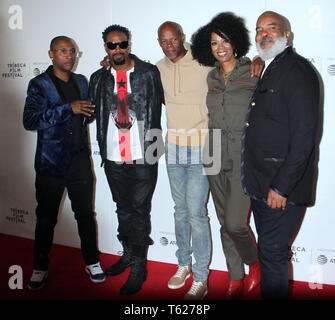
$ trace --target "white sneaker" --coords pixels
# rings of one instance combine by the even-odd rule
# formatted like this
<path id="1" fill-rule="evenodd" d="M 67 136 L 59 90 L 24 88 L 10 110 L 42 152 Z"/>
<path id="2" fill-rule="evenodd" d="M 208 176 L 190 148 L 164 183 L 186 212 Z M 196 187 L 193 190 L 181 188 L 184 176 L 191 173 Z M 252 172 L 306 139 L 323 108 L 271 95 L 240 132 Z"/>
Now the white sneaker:
<path id="1" fill-rule="evenodd" d="M 184 286 L 186 280 L 190 277 L 192 272 L 191 269 L 191 265 L 187 265 L 189 266 L 178 266 L 178 270 L 177 271 L 170 279 L 168 283 L 168 287 L 171 289 L 178 289 Z"/>
<path id="2" fill-rule="evenodd" d="M 30 280 L 28 284 L 28 288 L 31 290 L 38 290 L 42 289 L 45 285 L 48 274 L 48 271 L 37 270 L 33 270 L 33 273 Z"/>
<path id="3" fill-rule="evenodd" d="M 87 265 L 85 269 L 86 271 L 90 276 L 91 281 L 95 283 L 100 283 L 104 282 L 106 278 L 105 274 L 100 265 L 100 262 L 95 263 L 97 264 Z"/>

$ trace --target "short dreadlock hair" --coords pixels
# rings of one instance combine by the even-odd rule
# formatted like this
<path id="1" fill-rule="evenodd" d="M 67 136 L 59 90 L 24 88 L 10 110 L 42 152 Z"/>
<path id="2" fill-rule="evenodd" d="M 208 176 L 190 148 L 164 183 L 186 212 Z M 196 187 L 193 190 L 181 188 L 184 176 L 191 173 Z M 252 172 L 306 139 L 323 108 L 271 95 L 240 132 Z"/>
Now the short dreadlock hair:
<path id="1" fill-rule="evenodd" d="M 111 32 L 120 32 L 126 35 L 128 41 L 129 39 L 130 41 L 130 30 L 125 27 L 115 24 L 107 27 L 102 33 L 102 37 L 104 42 L 106 42 L 107 34 Z"/>

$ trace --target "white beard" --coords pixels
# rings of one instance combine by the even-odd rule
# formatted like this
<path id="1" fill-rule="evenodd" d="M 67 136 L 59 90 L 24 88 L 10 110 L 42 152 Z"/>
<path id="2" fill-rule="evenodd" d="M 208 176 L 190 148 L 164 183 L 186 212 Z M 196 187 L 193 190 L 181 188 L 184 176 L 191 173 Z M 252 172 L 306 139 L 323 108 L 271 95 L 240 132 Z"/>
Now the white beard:
<path id="1" fill-rule="evenodd" d="M 262 49 L 260 46 L 261 39 L 259 42 L 256 42 L 256 47 L 259 54 L 263 61 L 264 60 L 265 61 L 273 58 L 283 51 L 284 51 L 285 48 L 287 44 L 287 38 L 285 34 L 284 35 L 284 36 L 280 38 L 275 39 L 274 42 L 274 43 L 271 48 L 266 49 Z"/>

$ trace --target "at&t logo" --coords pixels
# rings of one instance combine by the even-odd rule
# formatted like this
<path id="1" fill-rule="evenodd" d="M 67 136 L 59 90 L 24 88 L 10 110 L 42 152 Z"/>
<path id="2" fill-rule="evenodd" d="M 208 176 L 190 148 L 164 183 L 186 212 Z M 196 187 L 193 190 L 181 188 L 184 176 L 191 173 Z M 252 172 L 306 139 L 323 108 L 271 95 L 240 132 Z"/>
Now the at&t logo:
<path id="1" fill-rule="evenodd" d="M 159 242 L 161 242 L 159 243 L 163 246 L 167 246 L 168 244 L 168 239 L 165 237 L 161 237 Z"/>
<path id="2" fill-rule="evenodd" d="M 318 264 L 323 265 L 328 264 L 326 263 L 335 264 L 335 258 L 330 258 L 330 260 L 327 256 L 323 255 L 319 255 L 317 258 L 317 260 Z"/>
<path id="3" fill-rule="evenodd" d="M 335 65 L 329 65 L 327 69 L 328 73 L 332 76 L 335 76 Z"/>
<path id="4" fill-rule="evenodd" d="M 171 245 L 176 245 L 176 240 L 170 240 L 169 242 L 168 238 L 164 237 L 161 237 L 159 241 L 162 246 L 166 246 L 170 244 Z"/>
<path id="5" fill-rule="evenodd" d="M 319 255 L 317 258 L 317 262 L 321 265 L 322 265 L 326 264 L 328 260 L 326 256 L 324 255 Z"/>

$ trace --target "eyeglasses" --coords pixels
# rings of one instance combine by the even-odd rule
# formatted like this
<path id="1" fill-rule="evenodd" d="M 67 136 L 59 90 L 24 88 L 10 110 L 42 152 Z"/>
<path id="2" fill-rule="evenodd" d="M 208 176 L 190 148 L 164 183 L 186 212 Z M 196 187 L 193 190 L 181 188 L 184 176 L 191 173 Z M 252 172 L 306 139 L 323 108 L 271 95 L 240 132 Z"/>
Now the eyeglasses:
<path id="1" fill-rule="evenodd" d="M 122 49 L 124 49 L 128 48 L 129 43 L 127 42 L 129 41 L 124 41 L 120 42 L 107 42 L 105 43 L 108 49 L 112 50 L 116 49 L 117 45 L 118 46 Z"/>
<path id="2" fill-rule="evenodd" d="M 52 50 L 50 51 L 57 52 L 58 52 L 60 56 L 66 57 L 69 53 L 72 56 L 78 57 L 77 58 L 81 56 L 80 52 L 76 52 L 76 49 L 75 48 L 68 50 L 64 49 L 66 48 L 62 48 L 57 50 Z"/>

